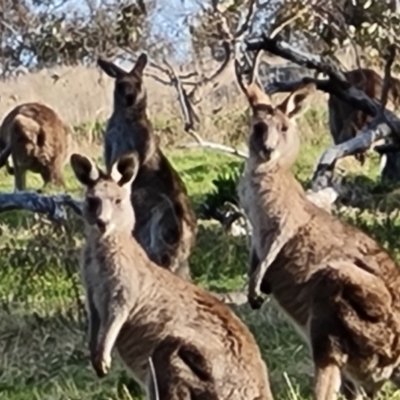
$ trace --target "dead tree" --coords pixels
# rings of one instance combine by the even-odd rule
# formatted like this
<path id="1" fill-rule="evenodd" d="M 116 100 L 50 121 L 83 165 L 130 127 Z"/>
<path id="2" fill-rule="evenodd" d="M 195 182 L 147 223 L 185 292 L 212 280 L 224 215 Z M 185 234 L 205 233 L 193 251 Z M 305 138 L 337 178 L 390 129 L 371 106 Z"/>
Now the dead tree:
<path id="1" fill-rule="evenodd" d="M 51 195 L 43 195 L 39 193 L 31 191 L 20 191 L 22 192 L 10 193 L 0 193 L 0 213 L 13 210 L 28 210 L 28 211 L 45 215 L 52 221 L 63 221 L 67 220 L 66 208 L 72 209 L 76 214 L 81 215 L 82 202 L 76 199 L 67 194 Z"/>
<path id="2" fill-rule="evenodd" d="M 280 92 L 288 92 L 293 90 L 307 82 L 314 82 L 319 90 L 330 94 L 349 104 L 355 109 L 359 110 L 373 118 L 370 122 L 356 137 L 341 144 L 330 147 L 323 153 L 319 159 L 312 178 L 312 189 L 316 191 L 331 185 L 335 163 L 338 159 L 366 151 L 382 139 L 391 145 L 378 150 L 395 158 L 394 164 L 399 165 L 397 154 L 388 152 L 397 151 L 400 140 L 400 119 L 392 112 L 385 108 L 387 96 L 388 84 L 385 82 L 382 96 L 384 103 L 370 98 L 363 91 L 356 88 L 347 81 L 343 72 L 329 59 L 306 53 L 295 49 L 287 43 L 273 38 L 264 37 L 247 43 L 247 50 L 254 51 L 265 50 L 300 65 L 327 75 L 329 79 L 316 79 L 309 77 L 304 78 L 298 81 L 288 82 L 274 82 L 268 85 L 267 90 L 269 94 Z M 395 47 L 389 46 L 384 82 L 390 80 L 390 68 L 394 58 Z M 400 180 L 400 168 L 397 168 L 397 176 Z M 385 168 L 393 167 L 393 161 Z"/>
<path id="3" fill-rule="evenodd" d="M 252 30 L 256 12 L 269 7 L 268 2 L 262 5 L 255 0 L 249 0 L 246 4 L 244 20 L 234 31 L 230 29 L 229 22 L 221 9 L 218 1 L 211 2 L 211 11 L 212 17 L 215 22 L 213 35 L 221 44 L 224 54 L 224 58 L 219 67 L 208 76 L 199 67 L 184 75 L 177 74 L 167 59 L 163 59 L 163 66 L 151 61 L 150 66 L 156 70 L 158 74 L 150 73 L 146 75 L 164 85 L 173 87 L 176 91 L 184 125 L 184 130 L 194 140 L 179 147 L 186 148 L 205 148 L 230 154 L 243 159 L 247 159 L 247 151 L 242 151 L 229 146 L 204 140 L 200 134 L 198 128 L 204 118 L 204 113 L 202 109 L 203 101 L 207 95 L 215 91 L 226 83 L 234 82 L 234 63 L 236 59 L 248 69 L 252 67 L 253 61 L 250 53 L 243 50 L 243 43 Z M 280 18 L 270 26 L 270 36 L 274 37 L 306 12 L 308 8 L 305 4 L 296 14 L 284 18 Z M 215 115 L 221 111 L 224 107 L 219 105 L 210 112 Z M 160 79 L 160 72 L 165 77 Z M 259 56 L 263 56 L 260 51 Z M 257 59 L 257 63 L 261 60 Z"/>
<path id="4" fill-rule="evenodd" d="M 186 148 L 197 148 L 195 147 L 207 148 L 237 156 L 243 159 L 247 158 L 247 153 L 225 145 L 204 140 L 198 132 L 198 128 L 204 116 L 202 110 L 203 99 L 210 93 L 215 91 L 232 76 L 232 72 L 234 69 L 234 61 L 238 56 L 238 46 L 242 43 L 244 38 L 252 24 L 256 5 L 256 0 L 249 0 L 247 7 L 247 11 L 242 25 L 234 32 L 230 30 L 228 22 L 219 7 L 218 2 L 212 2 L 212 11 L 215 22 L 215 36 L 219 38 L 224 54 L 224 58 L 220 65 L 208 76 L 199 68 L 195 67 L 193 71 L 184 75 L 178 75 L 167 59 L 163 59 L 163 65 L 152 63 L 149 64 L 157 71 L 157 75 L 149 73 L 148 75 L 160 83 L 168 86 L 172 86 L 176 91 L 181 111 L 185 132 L 189 134 L 193 140 L 192 142 L 185 144 L 179 147 Z M 212 110 L 212 114 L 216 114 L 224 108 L 219 106 Z M 159 73 L 164 74 L 164 79 L 160 78 Z"/>

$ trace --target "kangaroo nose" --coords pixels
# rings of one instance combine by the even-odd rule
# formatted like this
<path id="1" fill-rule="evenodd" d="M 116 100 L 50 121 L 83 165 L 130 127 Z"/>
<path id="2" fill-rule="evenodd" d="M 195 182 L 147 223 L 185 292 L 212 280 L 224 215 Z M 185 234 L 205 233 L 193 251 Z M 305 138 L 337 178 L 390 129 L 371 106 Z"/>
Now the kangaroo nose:
<path id="1" fill-rule="evenodd" d="M 274 150 L 274 148 L 273 147 L 268 145 L 264 145 L 260 152 L 263 158 L 268 161 L 271 157 L 271 155 Z"/>
<path id="2" fill-rule="evenodd" d="M 106 231 L 107 223 L 106 221 L 99 219 L 97 221 L 97 225 L 101 233 L 104 233 Z"/>

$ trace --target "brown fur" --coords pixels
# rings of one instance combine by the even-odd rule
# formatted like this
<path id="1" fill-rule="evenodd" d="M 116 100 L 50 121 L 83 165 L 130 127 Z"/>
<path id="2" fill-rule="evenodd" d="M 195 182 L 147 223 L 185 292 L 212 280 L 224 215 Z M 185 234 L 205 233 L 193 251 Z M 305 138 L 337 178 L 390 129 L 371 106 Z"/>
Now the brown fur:
<path id="1" fill-rule="evenodd" d="M 130 72 L 126 72 L 110 62 L 103 60 L 99 60 L 99 65 L 107 74 L 115 79 L 114 100 L 114 110 L 108 122 L 104 140 L 105 144 L 105 162 L 108 170 L 116 159 L 127 152 L 138 151 L 140 162 L 139 174 L 132 187 L 132 202 L 137 218 L 134 235 L 138 242 L 142 245 L 153 262 L 176 273 L 186 279 L 191 280 L 188 258 L 194 245 L 196 233 L 196 219 L 193 211 L 184 185 L 178 174 L 172 166 L 159 147 L 157 138 L 147 115 L 147 96 L 143 81 L 143 71 L 147 62 L 147 57 L 143 53 Z"/>
<path id="2" fill-rule="evenodd" d="M 351 139 L 357 135 L 359 131 L 367 125 L 371 121 L 371 117 L 361 111 L 353 109 L 349 104 L 343 102 L 335 96 L 330 95 L 328 102 L 329 122 L 331 134 L 335 144 L 339 144 Z M 357 88 L 364 91 L 370 98 L 380 100 L 382 95 L 383 79 L 380 75 L 373 70 L 369 69 L 356 69 L 344 73 L 347 80 Z M 400 103 L 400 80 L 391 76 L 388 95 L 387 108 L 390 110 L 398 110 Z M 365 160 L 365 153 L 360 153 L 355 157 L 363 164 Z"/>
<path id="3" fill-rule="evenodd" d="M 49 183 L 64 187 L 63 168 L 67 160 L 72 142 L 72 138 L 70 130 L 53 109 L 41 103 L 24 103 L 14 108 L 5 118 L 0 129 L 0 167 L 7 163 L 7 170 L 15 175 L 15 190 L 26 190 L 26 172 L 30 171 L 41 174 L 45 186 Z M 8 156 L 12 156 L 13 168 L 8 164 Z"/>
<path id="4" fill-rule="evenodd" d="M 86 223 L 87 241 L 83 254 L 82 275 L 85 288 L 89 315 L 89 345 L 93 367 L 99 376 L 105 376 L 111 364 L 111 351 L 115 346 L 122 361 L 140 384 L 147 387 L 151 381 L 148 369 L 148 360 L 151 355 L 156 369 L 157 386 L 162 393 L 161 399 L 181 400 L 222 399 L 272 399 L 267 372 L 258 347 L 249 330 L 229 308 L 203 290 L 153 263 L 131 233 L 135 220 L 135 214 L 130 203 L 130 193 L 133 181 L 140 168 L 137 156 L 128 154 L 116 160 L 109 174 L 104 173 L 87 158 L 76 154 L 71 157 L 71 164 L 77 178 L 86 188 L 83 215 Z"/>
<path id="5" fill-rule="evenodd" d="M 363 387 L 369 395 L 374 394 L 387 379 L 395 380 L 400 362 L 400 270 L 384 249 L 364 233 L 322 210 L 309 201 L 290 169 L 300 148 L 295 126 L 290 119 L 301 110 L 301 104 L 308 92 L 313 91 L 313 86 L 305 86 L 298 91 L 290 94 L 282 104 L 274 108 L 269 97 L 253 85 L 242 87 L 248 98 L 253 113 L 249 139 L 250 157 L 244 174 L 238 186 L 240 200 L 253 227 L 252 247 L 250 267 L 249 301 L 253 308 L 261 307 L 260 287 L 265 294 L 271 294 L 277 303 L 310 346 L 315 366 L 314 397 L 318 400 L 334 400 L 343 373 L 347 393 L 351 385 L 357 394 Z"/>

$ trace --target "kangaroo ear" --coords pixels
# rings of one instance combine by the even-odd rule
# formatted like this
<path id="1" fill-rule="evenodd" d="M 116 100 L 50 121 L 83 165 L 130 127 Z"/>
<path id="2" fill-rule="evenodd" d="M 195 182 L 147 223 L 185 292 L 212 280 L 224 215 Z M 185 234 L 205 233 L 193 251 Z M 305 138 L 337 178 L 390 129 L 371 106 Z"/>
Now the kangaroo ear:
<path id="1" fill-rule="evenodd" d="M 73 153 L 70 158 L 70 163 L 73 171 L 76 177 L 81 184 L 85 186 L 93 186 L 99 179 L 101 174 L 99 168 L 95 165 L 93 161 L 87 157 L 76 153 Z"/>
<path id="2" fill-rule="evenodd" d="M 316 91 L 316 87 L 315 83 L 307 83 L 302 86 L 296 90 L 291 93 L 277 108 L 278 108 L 291 119 L 297 118 L 305 112 L 309 105 L 307 100 L 311 94 Z"/>
<path id="3" fill-rule="evenodd" d="M 122 156 L 114 162 L 113 166 L 112 166 L 110 175 L 113 180 L 118 183 L 119 186 L 124 187 L 130 187 L 132 183 L 135 179 L 139 170 L 139 157 L 136 152 L 132 152 Z"/>
<path id="4" fill-rule="evenodd" d="M 100 68 L 110 77 L 115 79 L 122 76 L 126 75 L 126 73 L 124 70 L 113 63 L 109 61 L 105 60 L 101 58 L 98 58 L 97 63 Z"/>
<path id="5" fill-rule="evenodd" d="M 148 59 L 146 53 L 142 53 L 138 58 L 130 73 L 131 74 L 135 73 L 141 76 L 142 76 L 145 67 L 146 67 Z"/>

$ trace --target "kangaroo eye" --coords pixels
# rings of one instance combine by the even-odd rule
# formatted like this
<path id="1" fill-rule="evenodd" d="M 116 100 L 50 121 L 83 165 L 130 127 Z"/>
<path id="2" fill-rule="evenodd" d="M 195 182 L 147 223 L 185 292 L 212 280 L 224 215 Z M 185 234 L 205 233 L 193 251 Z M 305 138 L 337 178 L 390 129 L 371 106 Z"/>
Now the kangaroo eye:
<path id="1" fill-rule="evenodd" d="M 119 198 L 118 197 L 115 201 L 116 206 L 117 205 L 121 204 L 121 201 L 123 201 Z"/>
<path id="2" fill-rule="evenodd" d="M 287 125 L 283 125 L 281 128 L 282 133 L 283 132 L 287 132 L 289 127 Z"/>

